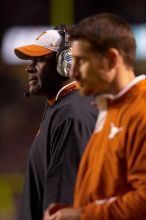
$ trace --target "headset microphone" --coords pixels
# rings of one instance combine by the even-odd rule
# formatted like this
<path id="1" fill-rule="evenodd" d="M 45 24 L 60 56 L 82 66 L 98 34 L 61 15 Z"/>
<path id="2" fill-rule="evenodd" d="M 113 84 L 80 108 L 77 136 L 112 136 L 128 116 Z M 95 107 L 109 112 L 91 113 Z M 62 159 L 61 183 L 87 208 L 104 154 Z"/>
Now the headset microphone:
<path id="1" fill-rule="evenodd" d="M 24 92 L 24 96 L 26 97 L 30 97 L 30 93 L 28 92 Z"/>

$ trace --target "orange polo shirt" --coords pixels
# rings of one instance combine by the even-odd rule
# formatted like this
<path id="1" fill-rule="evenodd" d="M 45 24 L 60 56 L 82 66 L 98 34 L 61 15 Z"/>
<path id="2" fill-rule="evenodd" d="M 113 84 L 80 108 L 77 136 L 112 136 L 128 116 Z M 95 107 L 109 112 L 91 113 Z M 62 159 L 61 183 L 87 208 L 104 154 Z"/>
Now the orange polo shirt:
<path id="1" fill-rule="evenodd" d="M 105 99 L 107 104 L 103 105 L 97 121 L 97 125 L 83 156 L 80 166 L 77 181 L 75 194 L 74 207 L 82 207 L 81 220 L 146 220 L 146 81 L 143 75 L 135 79 L 128 88 L 113 100 Z"/>

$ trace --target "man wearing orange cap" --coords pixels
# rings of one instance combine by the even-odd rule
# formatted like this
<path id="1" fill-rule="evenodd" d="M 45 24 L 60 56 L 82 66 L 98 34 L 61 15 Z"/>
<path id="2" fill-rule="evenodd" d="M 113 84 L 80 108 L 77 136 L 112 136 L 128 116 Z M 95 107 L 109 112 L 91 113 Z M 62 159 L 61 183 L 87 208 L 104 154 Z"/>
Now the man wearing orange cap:
<path id="1" fill-rule="evenodd" d="M 66 204 L 71 204 L 73 199 L 74 185 L 77 171 L 80 159 L 90 135 L 93 131 L 97 114 L 97 110 L 91 106 L 91 98 L 80 97 L 79 92 L 79 87 L 76 81 L 69 78 L 69 71 L 71 66 L 72 58 L 68 34 L 64 26 L 60 26 L 60 28 L 43 32 L 34 42 L 33 44 L 15 48 L 15 55 L 21 59 L 31 60 L 30 66 L 28 64 L 27 70 L 29 82 L 29 87 L 27 95 L 39 95 L 47 97 L 46 109 L 38 132 L 34 140 L 31 148 L 27 167 L 20 219 L 23 220 L 41 220 L 43 216 L 43 211 L 51 202 L 60 202 Z"/>

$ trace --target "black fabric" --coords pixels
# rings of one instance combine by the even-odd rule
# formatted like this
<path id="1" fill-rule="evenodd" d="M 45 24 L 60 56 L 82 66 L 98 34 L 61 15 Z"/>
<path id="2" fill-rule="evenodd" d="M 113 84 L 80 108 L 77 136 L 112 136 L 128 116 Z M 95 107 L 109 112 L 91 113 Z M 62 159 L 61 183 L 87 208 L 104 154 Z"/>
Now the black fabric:
<path id="1" fill-rule="evenodd" d="M 50 203 L 54 202 L 58 202 L 66 204 L 72 204 L 75 181 L 78 167 L 80 159 L 89 138 L 94 129 L 97 116 L 97 110 L 91 104 L 91 97 L 80 97 L 79 92 L 77 91 L 73 91 L 68 94 L 58 101 L 52 106 L 48 106 L 44 117 L 40 125 L 40 129 L 33 142 L 30 153 L 28 163 L 25 182 L 20 220 L 42 220 L 43 212 Z"/>

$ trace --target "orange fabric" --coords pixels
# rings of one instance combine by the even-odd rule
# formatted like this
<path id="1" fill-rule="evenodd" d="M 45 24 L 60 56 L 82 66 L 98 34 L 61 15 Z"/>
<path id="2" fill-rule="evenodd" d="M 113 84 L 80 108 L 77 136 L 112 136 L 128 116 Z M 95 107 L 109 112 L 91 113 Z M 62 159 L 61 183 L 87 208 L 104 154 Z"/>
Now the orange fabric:
<path id="1" fill-rule="evenodd" d="M 135 85 L 124 95 L 120 98 L 112 102 L 109 102 L 108 111 L 104 125 L 101 131 L 93 134 L 86 149 L 81 162 L 77 179 L 75 194 L 74 207 L 82 207 L 83 211 L 81 216 L 81 220 L 145 220 L 146 218 L 146 80 L 142 80 Z M 120 132 L 117 132 L 110 140 L 109 135 L 111 131 L 111 123 L 115 125 L 117 128 L 121 128 Z M 116 198 L 112 201 L 109 201 L 113 198 Z"/>
<path id="2" fill-rule="evenodd" d="M 48 99 L 48 103 L 49 105 L 53 105 L 55 103 L 56 99 L 56 97 L 52 97 L 51 99 Z"/>
<path id="3" fill-rule="evenodd" d="M 79 84 L 77 82 L 73 82 L 73 83 L 66 85 L 59 94 L 57 98 L 56 97 L 52 97 L 54 98 L 48 100 L 48 104 L 51 105 L 52 105 L 58 100 L 62 97 L 66 95 L 68 93 L 74 90 L 76 90 L 80 88 Z"/>
<path id="4" fill-rule="evenodd" d="M 15 49 L 15 52 L 18 57 L 22 59 L 29 59 L 30 57 L 34 57 L 43 56 L 53 52 L 53 51 L 47 48 L 37 45 L 31 44 L 33 45 L 30 45 L 19 47 Z"/>

